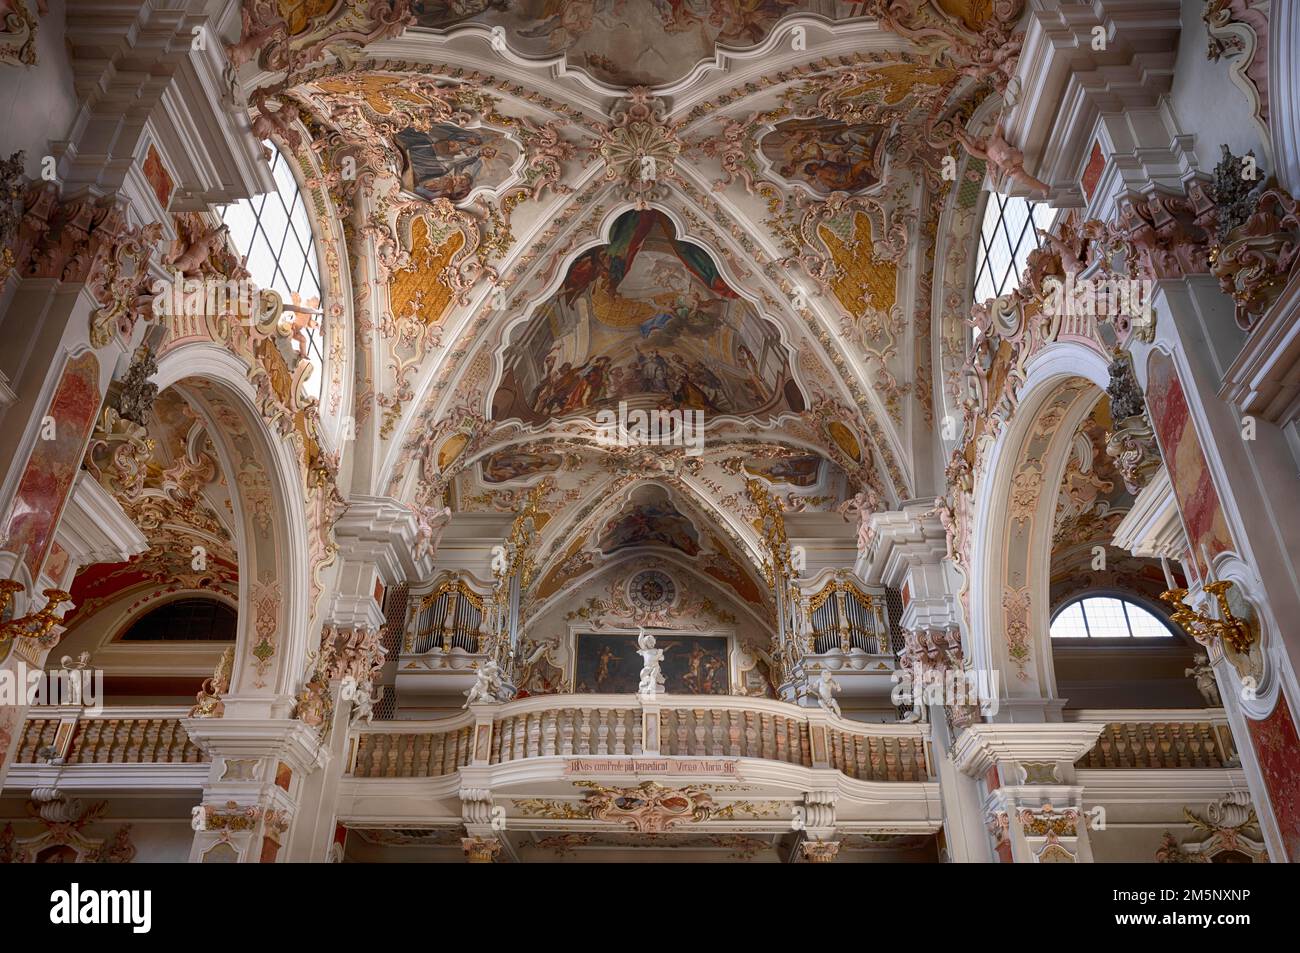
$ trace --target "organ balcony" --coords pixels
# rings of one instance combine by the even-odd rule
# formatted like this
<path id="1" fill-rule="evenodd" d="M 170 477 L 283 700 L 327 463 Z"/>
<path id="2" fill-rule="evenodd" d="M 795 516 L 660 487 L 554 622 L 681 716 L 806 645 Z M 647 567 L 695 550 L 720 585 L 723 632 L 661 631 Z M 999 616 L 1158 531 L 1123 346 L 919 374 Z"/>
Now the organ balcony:
<path id="1" fill-rule="evenodd" d="M 870 696 L 883 699 L 889 696 L 893 683 L 890 675 L 897 667 L 897 653 L 903 646 L 894 637 L 884 588 L 867 586 L 847 574 L 841 574 L 818 588 L 804 592 L 805 647 L 804 666 L 813 682 L 823 670 L 832 672 L 844 697 Z"/>
<path id="2" fill-rule="evenodd" d="M 394 687 L 403 704 L 418 706 L 424 701 L 460 696 L 475 682 L 474 669 L 489 656 L 490 631 L 488 625 L 493 608 L 490 595 L 476 591 L 462 579 L 442 580 L 430 593 L 412 596 L 407 628 L 403 637 Z"/>

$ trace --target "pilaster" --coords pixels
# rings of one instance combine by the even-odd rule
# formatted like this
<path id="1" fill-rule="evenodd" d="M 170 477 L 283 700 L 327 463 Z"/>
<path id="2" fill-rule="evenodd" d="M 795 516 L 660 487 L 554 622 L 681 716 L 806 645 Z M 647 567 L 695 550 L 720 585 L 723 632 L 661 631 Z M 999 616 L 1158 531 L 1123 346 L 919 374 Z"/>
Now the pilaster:
<path id="1" fill-rule="evenodd" d="M 995 855 L 1005 863 L 1092 862 L 1087 819 L 1083 806 L 1084 789 L 1077 781 L 1074 763 L 1095 745 L 1104 725 L 1074 722 L 1047 724 L 973 724 L 957 738 L 952 750 L 954 767 L 969 777 L 978 779 L 984 791 L 983 807 Z"/>
<path id="2" fill-rule="evenodd" d="M 195 833 L 189 861 L 204 863 L 233 862 L 241 863 L 276 862 L 289 839 L 308 776 L 322 768 L 329 759 L 329 750 L 322 744 L 318 730 L 296 719 L 241 719 L 225 717 L 181 719 L 190 739 L 211 757 L 211 771 L 193 821 Z"/>

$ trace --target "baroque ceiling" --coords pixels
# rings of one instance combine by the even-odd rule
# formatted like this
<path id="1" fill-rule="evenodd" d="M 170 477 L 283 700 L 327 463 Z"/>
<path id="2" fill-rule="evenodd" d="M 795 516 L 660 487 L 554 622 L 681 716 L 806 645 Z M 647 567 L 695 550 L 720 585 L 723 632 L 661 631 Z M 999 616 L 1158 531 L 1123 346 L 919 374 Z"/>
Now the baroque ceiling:
<path id="1" fill-rule="evenodd" d="M 755 479 L 790 510 L 829 510 L 858 494 L 876 509 L 934 491 L 933 272 L 938 221 L 963 155 L 956 135 L 986 99 L 1003 94 L 1020 0 L 758 0 L 563 0 L 349 3 L 338 0 L 248 0 L 239 41 L 228 48 L 258 136 L 273 139 L 298 162 L 321 236 L 330 316 L 352 315 L 330 328 L 323 417 L 352 413 L 359 442 L 349 477 L 358 491 L 387 493 L 421 508 L 510 513 L 540 484 L 545 518 L 538 578 L 563 588 L 631 548 L 661 551 L 727 583 L 747 602 L 763 569 L 758 514 L 746 484 Z M 608 439 L 598 416 L 621 408 L 699 412 L 705 425 L 703 446 L 628 446 Z"/>

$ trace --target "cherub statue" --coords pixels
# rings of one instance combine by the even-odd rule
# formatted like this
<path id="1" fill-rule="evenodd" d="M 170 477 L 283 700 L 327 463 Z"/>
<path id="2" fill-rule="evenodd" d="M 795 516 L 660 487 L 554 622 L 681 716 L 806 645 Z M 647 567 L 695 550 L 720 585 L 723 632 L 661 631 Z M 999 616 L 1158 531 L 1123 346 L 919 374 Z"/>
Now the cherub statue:
<path id="1" fill-rule="evenodd" d="M 487 659 L 476 670 L 476 683 L 466 692 L 467 700 L 463 707 L 468 708 L 472 705 L 481 703 L 494 704 L 499 702 L 499 696 L 502 686 L 502 681 L 499 668 L 495 660 Z"/>
<path id="2" fill-rule="evenodd" d="M 381 700 L 385 692 L 385 686 L 379 686 L 373 694 L 365 690 L 358 691 L 353 698 L 354 705 L 349 724 L 352 728 L 363 722 L 368 725 L 372 723 L 374 712 L 374 705 Z"/>
<path id="3" fill-rule="evenodd" d="M 61 667 L 65 670 L 72 671 L 79 671 L 87 669 L 89 666 L 91 655 L 90 651 L 84 651 L 75 658 L 67 655 L 62 656 L 60 663 Z"/>
<path id="4" fill-rule="evenodd" d="M 441 537 L 452 516 L 451 507 L 445 506 L 440 509 L 433 506 L 414 505 L 411 508 L 417 519 L 417 538 L 414 555 L 419 559 L 427 555 L 431 558 L 436 557 Z"/>
<path id="5" fill-rule="evenodd" d="M 309 328 L 313 330 L 319 328 L 319 319 L 324 312 L 320 309 L 287 301 L 282 306 L 282 311 L 291 313 L 282 325 L 296 349 L 300 359 L 308 359 L 309 342 L 306 333 Z"/>
<path id="6" fill-rule="evenodd" d="M 977 139 L 958 126 L 953 133 L 969 154 L 977 158 L 984 159 L 1002 175 L 1011 181 L 1019 183 L 1038 195 L 1044 195 L 1050 190 L 1048 186 L 1025 171 L 1023 152 L 1009 143 L 1005 137 L 1003 122 L 1000 118 L 993 131 L 983 139 Z"/>
<path id="7" fill-rule="evenodd" d="M 837 716 L 841 716 L 841 708 L 833 696 L 839 689 L 839 685 L 833 678 L 830 672 L 823 670 L 820 677 L 817 689 L 817 699 L 820 707 L 831 712 Z"/>
<path id="8" fill-rule="evenodd" d="M 656 695 L 665 691 L 665 680 L 661 670 L 661 663 L 665 652 L 661 649 L 657 649 L 654 636 L 639 626 L 638 631 L 638 652 L 644 661 L 637 693 L 644 699 L 653 699 Z"/>
<path id="9" fill-rule="evenodd" d="M 229 229 L 228 225 L 222 224 L 206 230 L 196 235 L 180 250 L 167 256 L 164 262 L 186 278 L 197 278 L 203 274 L 203 267 L 213 252 L 223 244 Z"/>
<path id="10" fill-rule="evenodd" d="M 1185 675 L 1193 678 L 1198 689 L 1206 703 L 1210 707 L 1221 707 L 1222 702 L 1213 667 L 1209 662 L 1207 653 L 1198 653 L 1194 655 L 1193 666 L 1185 669 Z"/>
<path id="11" fill-rule="evenodd" d="M 883 508 L 878 494 L 874 489 L 868 488 L 837 506 L 836 510 L 849 522 L 853 516 L 858 519 L 857 547 L 860 553 L 866 552 L 875 536 L 870 524 L 870 517 Z"/>

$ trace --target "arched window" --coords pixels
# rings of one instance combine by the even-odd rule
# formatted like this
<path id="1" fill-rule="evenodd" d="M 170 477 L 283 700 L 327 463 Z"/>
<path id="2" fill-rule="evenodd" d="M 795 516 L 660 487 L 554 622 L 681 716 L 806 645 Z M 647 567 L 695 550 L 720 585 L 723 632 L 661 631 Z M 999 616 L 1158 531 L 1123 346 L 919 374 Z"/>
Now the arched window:
<path id="1" fill-rule="evenodd" d="M 991 192 L 986 203 L 976 257 L 975 302 L 980 303 L 1007 293 L 1018 287 L 1028 255 L 1041 245 L 1037 229 L 1047 229 L 1051 223 L 1053 211 L 1046 203 L 1033 203 L 1022 197 L 1006 197 Z"/>
<path id="2" fill-rule="evenodd" d="M 170 642 L 213 641 L 234 641 L 236 637 L 237 612 L 226 603 L 213 599 L 196 598 L 174 600 L 140 616 L 120 637 L 118 641 L 166 641 Z"/>
<path id="3" fill-rule="evenodd" d="M 1053 639 L 1122 639 L 1172 638 L 1174 634 L 1168 623 L 1146 608 L 1136 602 L 1113 596 L 1092 595 L 1081 597 L 1066 604 L 1057 611 L 1051 622 L 1050 634 Z"/>
<path id="4" fill-rule="evenodd" d="M 256 286 L 279 291 L 290 311 L 307 317 L 309 322 L 303 331 L 307 346 L 304 357 L 316 366 L 305 385 L 307 392 L 319 399 L 324 375 L 324 330 L 317 249 L 305 203 L 306 199 L 298 185 L 289 162 L 270 141 L 263 143 L 272 153 L 271 167 L 277 190 L 226 206 L 221 211 L 222 221 L 229 226 L 231 238 L 239 254 L 248 256 L 246 265 Z"/>

